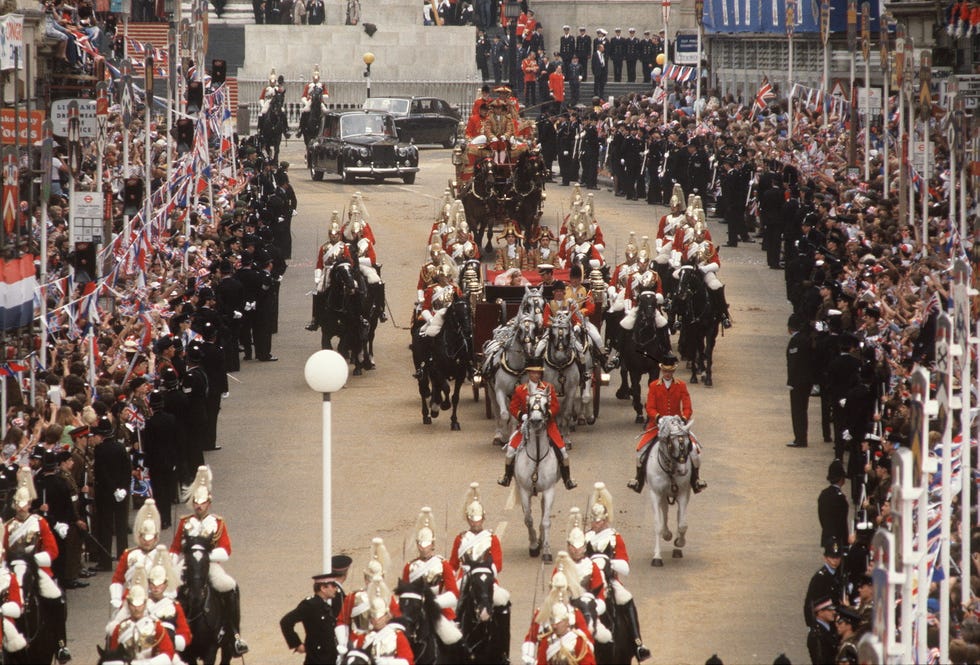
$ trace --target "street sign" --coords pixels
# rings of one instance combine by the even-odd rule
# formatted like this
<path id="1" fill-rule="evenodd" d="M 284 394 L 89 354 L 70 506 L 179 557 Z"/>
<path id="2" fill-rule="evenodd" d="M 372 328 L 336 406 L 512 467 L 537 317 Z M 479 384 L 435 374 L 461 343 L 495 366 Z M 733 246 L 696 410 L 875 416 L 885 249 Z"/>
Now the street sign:
<path id="1" fill-rule="evenodd" d="M 15 111 L 11 108 L 0 109 L 0 133 L 2 133 L 2 144 L 34 144 L 41 139 L 41 131 L 45 116 L 44 112 L 39 110 L 32 110 L 29 115 L 26 109 L 18 109 L 15 123 Z M 15 134 L 19 130 L 19 140 L 15 140 Z"/>
<path id="2" fill-rule="evenodd" d="M 857 87 L 858 108 L 860 114 L 865 115 L 880 116 L 882 109 L 882 92 L 881 88 L 873 86 L 869 88 Z"/>
<path id="3" fill-rule="evenodd" d="M 926 142 L 922 141 L 912 141 L 912 162 L 914 167 L 920 174 L 926 172 L 927 164 L 930 168 L 935 162 L 935 143 L 930 141 L 927 148 Z"/>
<path id="4" fill-rule="evenodd" d="M 74 231 L 72 242 L 100 242 L 103 228 L 104 204 L 102 195 L 96 192 L 86 192 L 74 191 L 72 195 L 75 214 Z"/>
<path id="5" fill-rule="evenodd" d="M 697 41 L 697 33 L 679 33 L 676 36 L 674 52 L 674 64 L 685 65 L 698 65 Z"/>
<path id="6" fill-rule="evenodd" d="M 958 97 L 964 101 L 964 107 L 967 109 L 976 109 L 980 103 L 980 75 L 959 75 L 955 77 L 958 82 Z"/>
<path id="7" fill-rule="evenodd" d="M 68 137 L 69 103 L 77 103 L 79 123 L 79 135 L 84 138 L 98 138 L 97 104 L 95 100 L 79 100 L 64 99 L 51 102 L 51 115 L 54 135 L 60 137 Z"/>

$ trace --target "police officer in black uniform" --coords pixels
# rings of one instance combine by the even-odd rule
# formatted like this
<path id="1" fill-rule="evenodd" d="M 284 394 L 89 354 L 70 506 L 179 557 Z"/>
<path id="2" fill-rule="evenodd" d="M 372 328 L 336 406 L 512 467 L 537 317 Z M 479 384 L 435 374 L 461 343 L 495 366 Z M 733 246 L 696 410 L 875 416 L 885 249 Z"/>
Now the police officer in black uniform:
<path id="1" fill-rule="evenodd" d="M 812 609 L 814 617 L 814 622 L 810 627 L 807 640 L 807 645 L 813 665 L 820 665 L 837 662 L 836 657 L 838 646 L 838 638 L 835 630 L 836 604 L 839 600 L 835 601 L 829 597 L 824 597 L 816 600 L 813 604 Z"/>
<path id="2" fill-rule="evenodd" d="M 152 415 L 147 419 L 142 434 L 142 447 L 144 455 L 144 462 L 150 473 L 150 484 L 161 515 L 161 528 L 168 529 L 172 523 L 173 504 L 176 498 L 178 452 L 174 443 L 178 436 L 178 427 L 175 417 L 166 410 L 166 392 L 156 388 L 148 394 L 148 402 Z"/>
<path id="3" fill-rule="evenodd" d="M 804 603 L 804 619 L 807 626 L 812 627 L 816 622 L 813 610 L 815 602 L 822 599 L 831 599 L 833 604 L 841 603 L 844 591 L 841 566 L 843 551 L 841 543 L 835 539 L 828 542 L 824 548 L 824 564 L 812 577 L 809 583 Z"/>
<path id="4" fill-rule="evenodd" d="M 204 343 L 200 340 L 194 340 L 189 344 L 186 352 L 187 370 L 181 384 L 181 391 L 187 399 L 185 416 L 187 440 L 184 484 L 189 485 L 193 482 L 197 468 L 204 464 L 203 450 L 206 448 L 208 420 L 208 374 L 203 364 L 205 360 Z"/>
<path id="5" fill-rule="evenodd" d="M 600 141 L 596 124 L 599 116 L 593 112 L 586 117 L 582 128 L 581 151 L 581 181 L 588 190 L 598 190 L 597 180 L 600 149 Z"/>
<path id="6" fill-rule="evenodd" d="M 265 250 L 257 250 L 253 258 L 258 279 L 257 282 L 258 290 L 255 308 L 255 315 L 253 327 L 253 337 L 256 359 L 262 362 L 274 362 L 279 359 L 271 353 L 271 347 L 272 337 L 277 310 L 277 304 L 275 296 L 275 288 L 276 280 L 270 272 L 273 268 L 273 263 L 271 258 Z"/>
<path id="7" fill-rule="evenodd" d="M 686 194 L 695 193 L 704 197 L 707 193 L 710 180 L 710 167 L 707 155 L 695 138 L 688 143 L 687 151 L 686 175 L 684 181 L 687 185 L 683 188 Z"/>
<path id="8" fill-rule="evenodd" d="M 574 157 L 575 144 L 578 131 L 578 123 L 574 120 L 575 112 L 567 112 L 562 114 L 556 129 L 558 148 L 558 161 L 561 174 L 561 186 L 567 186 L 578 178 L 578 165 Z"/>
<path id="9" fill-rule="evenodd" d="M 625 40 L 625 50 L 626 66 L 627 82 L 632 83 L 636 83 L 636 65 L 640 55 L 640 41 L 636 36 L 635 28 L 629 28 L 629 35 Z"/>
<path id="10" fill-rule="evenodd" d="M 337 659 L 337 646 L 334 628 L 342 605 L 344 592 L 341 585 L 351 561 L 350 557 L 338 555 L 331 558 L 333 570 L 313 577 L 313 595 L 304 599 L 291 611 L 281 618 L 280 627 L 288 647 L 295 652 L 305 654 L 304 665 L 334 665 Z M 295 629 L 295 624 L 302 622 L 305 637 L 301 640 Z"/>
<path id="11" fill-rule="evenodd" d="M 635 127 L 626 134 L 623 140 L 620 162 L 622 167 L 622 173 L 623 183 L 622 188 L 625 193 L 627 200 L 638 200 L 637 185 L 642 167 L 643 155 L 645 144 L 639 135 L 639 131 Z"/>
<path id="12" fill-rule="evenodd" d="M 243 351 L 243 360 L 251 360 L 253 356 L 253 340 L 256 315 L 256 307 L 261 289 L 261 275 L 253 266 L 253 254 L 246 252 L 241 256 L 239 269 L 235 274 L 236 279 L 243 285 L 243 301 L 244 307 L 241 322 L 239 338 Z"/>
<path id="13" fill-rule="evenodd" d="M 192 482 L 196 466 L 188 468 L 190 463 L 189 446 L 189 434 L 187 430 L 189 422 L 189 400 L 181 388 L 181 377 L 173 367 L 166 367 L 161 370 L 158 382 L 158 387 L 163 393 L 165 411 L 173 416 L 176 425 L 175 438 L 172 442 L 176 457 L 176 475 L 179 483 L 188 485 Z"/>
<path id="14" fill-rule="evenodd" d="M 592 55 L 592 38 L 586 34 L 586 28 L 579 26 L 579 35 L 575 37 L 575 45 L 574 54 L 578 56 L 582 69 L 582 81 L 586 81 L 588 77 L 588 68 Z"/>
<path id="15" fill-rule="evenodd" d="M 835 459 L 829 465 L 827 479 L 830 484 L 821 492 L 818 498 L 818 514 L 821 527 L 821 545 L 825 546 L 834 541 L 841 543 L 847 543 L 849 538 L 848 521 L 848 503 L 842 489 L 846 476 L 843 464 L 840 459 Z"/>
<path id="16" fill-rule="evenodd" d="M 659 205 L 663 203 L 662 196 L 661 172 L 664 158 L 664 142 L 658 129 L 654 128 L 646 139 L 646 182 L 647 186 L 646 195 L 647 203 L 651 205 Z"/>
<path id="17" fill-rule="evenodd" d="M 622 76 L 623 63 L 626 56 L 626 40 L 622 35 L 622 29 L 617 27 L 614 31 L 614 37 L 610 39 L 608 55 L 613 65 L 613 71 L 614 81 L 617 83 L 621 82 Z"/>
<path id="18" fill-rule="evenodd" d="M 218 302 L 218 311 L 221 317 L 223 335 L 220 341 L 224 356 L 226 370 L 230 372 L 240 371 L 239 335 L 244 306 L 244 288 L 240 281 L 235 278 L 232 263 L 228 260 L 222 260 L 218 266 L 220 280 L 215 289 Z"/>
<path id="19" fill-rule="evenodd" d="M 201 333 L 202 337 L 201 346 L 204 355 L 202 365 L 207 375 L 208 383 L 207 397 L 206 401 L 208 418 L 204 441 L 204 450 L 212 451 L 222 449 L 216 444 L 217 432 L 217 422 L 220 409 L 222 396 L 228 392 L 228 382 L 224 362 L 224 353 L 216 342 L 217 334 L 217 327 L 210 321 L 203 326 Z"/>

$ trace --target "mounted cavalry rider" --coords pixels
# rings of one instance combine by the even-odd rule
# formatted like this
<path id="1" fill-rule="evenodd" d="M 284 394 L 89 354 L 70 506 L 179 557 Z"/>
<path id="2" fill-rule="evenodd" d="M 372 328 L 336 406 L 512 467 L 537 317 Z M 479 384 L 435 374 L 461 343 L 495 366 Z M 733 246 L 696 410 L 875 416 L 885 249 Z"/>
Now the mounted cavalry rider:
<path id="1" fill-rule="evenodd" d="M 464 501 L 464 516 L 468 524 L 468 529 L 455 536 L 448 563 L 455 572 L 458 581 L 462 582 L 473 565 L 484 564 L 491 568 L 495 576 L 494 591 L 494 606 L 499 607 L 506 606 L 509 602 L 509 594 L 497 584 L 496 577 L 502 569 L 502 551 L 499 538 L 488 529 L 484 528 L 485 511 L 479 496 L 479 483 L 472 482 Z"/>
<path id="2" fill-rule="evenodd" d="M 320 80 L 320 71 L 318 63 L 313 68 L 311 81 L 305 85 L 301 97 L 301 102 L 300 127 L 305 129 L 311 111 L 312 99 L 318 92 L 321 96 L 321 109 L 324 113 L 328 110 L 325 101 L 330 97 L 326 87 Z"/>
<path id="3" fill-rule="evenodd" d="M 685 382 L 674 377 L 678 359 L 670 353 L 659 364 L 661 375 L 658 379 L 650 383 L 646 402 L 647 428 L 637 444 L 637 463 L 636 478 L 628 482 L 628 487 L 638 493 L 642 491 L 646 476 L 646 467 L 650 453 L 659 433 L 659 418 L 666 416 L 680 416 L 686 423 L 693 415 L 692 402 Z M 690 453 L 692 468 L 691 487 L 695 493 L 700 493 L 708 485 L 699 479 L 700 457 L 700 447 L 692 436 L 692 449 Z"/>
<path id="4" fill-rule="evenodd" d="M 480 251 L 473 234 L 470 230 L 465 218 L 458 220 L 455 232 L 451 238 L 446 243 L 447 250 L 457 264 L 460 265 L 471 259 L 480 260 Z"/>
<path id="5" fill-rule="evenodd" d="M 681 249 L 674 246 L 674 239 L 678 231 L 686 225 L 687 219 L 684 200 L 683 190 L 679 184 L 675 183 L 670 201 L 670 212 L 662 217 L 659 223 L 655 241 L 656 254 L 654 258 L 658 272 L 664 281 L 670 273 L 669 267 L 671 256 L 671 251 Z"/>
<path id="6" fill-rule="evenodd" d="M 571 274 L 576 273 L 578 277 L 577 285 L 569 284 L 567 288 L 565 282 L 556 279 L 552 287 L 552 299 L 545 304 L 543 319 L 543 324 L 546 329 L 550 324 L 551 317 L 559 312 L 569 312 L 574 326 L 574 330 L 578 335 L 583 329 L 592 342 L 592 350 L 600 364 L 605 367 L 608 357 L 600 335 L 598 331 L 588 318 L 595 310 L 595 305 L 590 293 L 581 285 L 581 270 L 577 265 L 570 268 L 570 282 L 572 281 Z"/>
<path id="7" fill-rule="evenodd" d="M 626 577 L 630 571 L 629 558 L 623 538 L 611 524 L 613 514 L 612 499 L 604 483 L 596 482 L 588 514 L 592 526 L 585 536 L 588 554 L 604 572 L 608 589 L 611 593 L 606 602 L 615 602 L 620 611 L 624 612 L 631 638 L 635 647 L 635 658 L 641 662 L 651 657 L 650 651 L 643 643 L 635 603 L 632 596 L 623 586 L 620 578 Z"/>
<path id="8" fill-rule="evenodd" d="M 453 569 L 445 558 L 435 553 L 435 538 L 431 507 L 423 507 L 416 522 L 416 543 L 418 557 L 406 564 L 403 571 L 402 579 L 410 583 L 422 578 L 430 588 L 444 616 L 451 621 L 456 620 L 455 611 L 459 596 L 459 590 Z"/>
<path id="9" fill-rule="evenodd" d="M 390 556 L 382 538 L 374 537 L 371 546 L 371 557 L 363 571 L 364 586 L 353 594 L 345 596 L 340 612 L 337 617 L 334 631 L 338 647 L 337 652 L 339 656 L 343 656 L 349 648 L 361 648 L 365 638 L 370 630 L 369 614 L 370 600 L 381 592 L 388 600 L 388 610 L 395 615 L 400 611 L 397 602 L 388 592 L 385 580 L 391 564 Z"/>
<path id="10" fill-rule="evenodd" d="M 559 431 L 556 420 L 560 408 L 556 390 L 551 384 L 542 380 L 544 368 L 541 358 L 530 359 L 526 367 L 527 382 L 517 385 L 511 399 L 509 411 L 516 422 L 522 424 L 528 417 L 527 411 L 529 399 L 534 394 L 545 394 L 549 404 L 548 434 L 551 444 L 556 448 L 560 462 L 559 468 L 566 489 L 571 490 L 577 487 L 577 483 L 571 479 L 568 453 L 563 439 Z M 504 475 L 497 483 L 503 486 L 509 486 L 513 478 L 515 458 L 523 439 L 520 424 L 512 435 L 506 449 L 505 469 Z"/>
<path id="11" fill-rule="evenodd" d="M 150 614 L 161 622 L 170 637 L 177 652 L 183 652 L 191 641 L 192 637 L 183 607 L 175 598 L 180 581 L 179 574 L 173 566 L 172 559 L 164 546 L 158 546 L 153 558 L 154 562 L 147 576 L 147 590 L 149 597 L 148 607 Z"/>
<path id="12" fill-rule="evenodd" d="M 436 274 L 441 266 L 447 263 L 454 263 L 449 255 L 444 251 L 442 241 L 436 240 L 431 242 L 428 248 L 429 255 L 426 261 L 421 268 L 417 285 L 417 299 L 420 304 L 424 297 L 424 290 L 435 283 Z"/>
<path id="13" fill-rule="evenodd" d="M 720 266 L 720 259 L 717 248 L 711 240 L 704 222 L 704 210 L 695 209 L 696 222 L 685 234 L 685 242 L 682 249 L 671 263 L 676 262 L 675 268 L 679 268 L 681 264 L 694 266 L 702 273 L 714 314 L 719 318 L 724 328 L 730 328 L 732 324 L 729 311 L 729 306 L 725 297 L 724 285 L 718 278 L 716 274 Z"/>
<path id="14" fill-rule="evenodd" d="M 318 314 L 322 306 L 322 301 L 329 286 L 329 278 L 332 267 L 337 261 L 342 260 L 353 263 L 349 248 L 343 237 L 343 227 L 341 223 L 339 211 L 334 210 L 328 230 L 328 240 L 319 247 L 314 272 L 314 286 L 312 308 L 312 319 L 306 327 L 307 330 L 314 331 L 319 328 Z"/>
<path id="15" fill-rule="evenodd" d="M 262 127 L 267 114 L 276 95 L 285 95 L 284 77 L 280 75 L 278 77 L 274 68 L 270 71 L 268 85 L 260 91 L 259 104 L 259 109 L 258 126 Z M 287 132 L 286 138 L 289 137 Z"/>
<path id="16" fill-rule="evenodd" d="M 663 313 L 660 307 L 663 303 L 663 287 L 659 273 L 655 269 L 655 265 L 651 259 L 652 253 L 646 236 L 644 236 L 642 246 L 638 253 L 637 260 L 629 275 L 623 294 L 625 315 L 620 323 L 621 328 L 625 330 L 633 330 L 638 312 L 638 301 L 641 294 L 649 290 L 656 293 L 657 309 L 654 315 L 657 329 L 662 328 L 668 324 L 668 319 Z"/>
<path id="17" fill-rule="evenodd" d="M 9 568 L 0 548 L 0 598 L 4 599 L 0 609 L 0 617 L 2 617 L 2 635 L 0 635 L 0 643 L 4 652 L 14 655 L 12 662 L 18 662 L 15 655 L 27 647 L 26 639 L 16 626 L 15 621 L 22 616 L 23 608 L 23 599 L 21 591 L 21 587 L 16 575 Z"/>
<path id="18" fill-rule="evenodd" d="M 549 640 L 555 631 L 556 623 L 562 621 L 566 616 L 576 632 L 584 638 L 590 652 L 593 648 L 594 638 L 584 615 L 573 603 L 580 590 L 576 581 L 568 579 L 564 571 L 553 571 L 549 592 L 542 607 L 535 609 L 529 629 L 522 645 L 522 660 L 525 665 L 533 665 L 538 662 L 538 647 L 542 640 Z M 563 607 L 564 611 L 557 609 Z M 578 659 L 578 663 L 584 662 Z"/>
<path id="19" fill-rule="evenodd" d="M 384 310 L 385 298 L 385 285 L 380 276 L 380 269 L 374 247 L 374 235 L 361 210 L 360 194 L 356 191 L 348 212 L 349 218 L 344 227 L 344 233 L 349 245 L 347 254 L 356 253 L 358 267 L 365 280 L 368 290 L 374 294 L 375 299 L 381 306 L 381 312 L 379 318 L 381 322 L 387 321 L 387 316 Z"/>
<path id="20" fill-rule="evenodd" d="M 420 331 L 420 336 L 432 338 L 438 335 L 442 328 L 447 307 L 452 304 L 454 297 L 462 297 L 463 293 L 455 283 L 451 281 L 454 273 L 454 267 L 451 260 L 443 260 L 434 276 L 435 283 L 427 287 L 424 292 L 420 308 L 418 321 L 422 323 Z"/>
<path id="21" fill-rule="evenodd" d="M 125 615 L 121 620 L 111 622 L 108 627 L 110 650 L 123 650 L 131 661 L 153 665 L 166 665 L 172 662 L 175 657 L 174 645 L 168 632 L 160 620 L 153 616 L 149 609 L 150 601 L 148 596 L 145 572 L 140 570 L 128 588 Z"/>
<path id="22" fill-rule="evenodd" d="M 119 559 L 109 588 L 110 596 L 110 604 L 114 612 L 122 608 L 125 589 L 131 581 L 136 571 L 141 569 L 147 574 L 153 564 L 153 555 L 159 542 L 161 530 L 161 517 L 154 499 L 147 499 L 137 513 L 133 527 L 137 543 L 136 547 L 125 550 Z"/>
<path id="23" fill-rule="evenodd" d="M 248 646 L 240 636 L 240 612 L 239 589 L 237 583 L 223 568 L 220 564 L 228 560 L 231 550 L 231 543 L 224 519 L 210 512 L 212 501 L 212 475 L 209 466 L 200 466 L 189 492 L 193 507 L 194 513 L 180 518 L 170 549 L 171 554 L 177 557 L 183 557 L 185 539 L 204 539 L 210 548 L 209 582 L 221 601 L 226 619 L 226 629 L 234 636 L 233 652 L 236 657 L 241 656 L 248 652 Z"/>
<path id="24" fill-rule="evenodd" d="M 369 616 L 371 630 L 366 635 L 360 648 L 369 653 L 374 662 L 389 665 L 414 665 L 414 654 L 409 641 L 404 632 L 404 626 L 400 623 L 391 621 L 393 616 L 391 608 L 396 601 L 379 579 L 372 583 L 367 590 L 370 605 Z"/>
<path id="25" fill-rule="evenodd" d="M 57 642 L 56 658 L 60 664 L 71 660 L 71 655 L 66 646 L 66 633 L 67 611 L 63 592 L 53 580 L 51 565 L 59 554 L 56 540 L 47 521 L 38 515 L 31 512 L 32 503 L 38 499 L 30 468 L 25 466 L 17 470 L 17 488 L 13 496 L 14 517 L 4 524 L 3 551 L 8 568 L 14 573 L 18 587 L 26 594 L 23 583 L 29 560 L 33 559 L 37 569 L 36 590 L 39 602 L 48 620 L 52 622 L 50 628 Z"/>

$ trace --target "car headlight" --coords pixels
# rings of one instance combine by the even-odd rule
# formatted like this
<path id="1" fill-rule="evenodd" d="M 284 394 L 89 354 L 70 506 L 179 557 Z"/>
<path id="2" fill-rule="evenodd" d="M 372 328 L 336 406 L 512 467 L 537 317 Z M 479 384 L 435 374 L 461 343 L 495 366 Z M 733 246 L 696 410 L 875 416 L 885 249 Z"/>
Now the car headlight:
<path id="1" fill-rule="evenodd" d="M 396 152 L 399 157 L 403 157 L 407 155 L 408 153 L 405 147 L 401 146 L 396 147 Z"/>
<path id="2" fill-rule="evenodd" d="M 370 151 L 369 149 L 365 147 L 360 147 L 358 153 L 359 151 L 360 156 L 364 158 L 368 158 L 370 155 Z"/>

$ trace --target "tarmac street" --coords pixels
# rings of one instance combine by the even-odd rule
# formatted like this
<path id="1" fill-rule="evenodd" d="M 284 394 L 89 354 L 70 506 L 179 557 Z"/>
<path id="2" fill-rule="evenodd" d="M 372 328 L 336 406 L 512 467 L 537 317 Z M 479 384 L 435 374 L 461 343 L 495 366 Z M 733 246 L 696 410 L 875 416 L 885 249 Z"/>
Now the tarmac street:
<path id="1" fill-rule="evenodd" d="M 419 269 L 426 256 L 426 240 L 452 169 L 449 150 L 424 149 L 416 184 L 360 182 L 347 186 L 334 176 L 313 183 L 304 167 L 302 143 L 294 139 L 283 150 L 300 206 L 293 220 L 293 258 L 281 284 L 279 332 L 272 341 L 279 363 L 243 362 L 220 413 L 218 451 L 207 454 L 215 476 L 213 511 L 226 519 L 233 548 L 225 569 L 238 581 L 242 592 L 243 636 L 251 647 L 246 663 L 302 663 L 302 656 L 289 653 L 278 627 L 279 618 L 313 590 L 310 577 L 325 570 L 321 555 L 321 397 L 306 386 L 303 365 L 319 344 L 319 333 L 307 332 L 316 249 L 325 239 L 332 209 L 343 212 L 355 190 L 362 192 L 387 290 L 391 321 L 379 325 L 375 346 L 377 369 L 349 379 L 345 389 L 332 396 L 332 550 L 355 558 L 345 589 L 359 589 L 372 537 L 382 536 L 392 556 L 390 587 L 415 552 L 413 526 L 421 506 L 432 506 L 437 525 L 437 551 L 447 556 L 455 534 L 464 529 L 463 498 L 470 482 L 478 480 L 489 524 L 501 534 L 504 562 L 499 582 L 512 593 L 511 662 L 520 663 L 520 646 L 536 604 L 544 598 L 552 567 L 529 557 L 521 507 L 504 510 L 509 491 L 495 484 L 503 469 L 503 452 L 491 446 L 493 427 L 467 384 L 460 405 L 461 432 L 450 432 L 448 413 L 423 426 L 409 347 L 409 329 Z M 615 399 L 618 371 L 602 390 L 599 420 L 574 432 L 571 468 L 578 490 L 557 489 L 550 542 L 553 552 L 563 549 L 570 507 L 586 509 L 594 481 L 604 481 L 614 497 L 615 527 L 624 535 L 633 569 L 623 583 L 635 596 L 645 643 L 653 652 L 652 663 L 701 663 L 715 652 L 727 663 L 769 663 L 783 651 L 794 662 L 807 662 L 802 601 L 810 577 L 822 563 L 816 502 L 833 449 L 819 442 L 819 404 L 811 400 L 811 447 L 791 450 L 784 445 L 792 439 L 785 360 L 788 306 L 782 272 L 769 270 L 758 244 L 741 244 L 737 249 L 721 248 L 720 279 L 725 282 L 735 326 L 717 338 L 713 388 L 689 384 L 695 414 L 693 430 L 704 447 L 702 477 L 710 486 L 691 500 L 685 557 L 673 560 L 666 542 L 664 568 L 652 568 L 652 510 L 649 495 L 637 495 L 625 487 L 634 472 L 635 439 L 641 432 L 629 403 Z M 99 573 L 88 589 L 69 591 L 69 644 L 77 663 L 93 663 L 109 617 L 109 573 Z M 665 208 L 618 198 L 604 188 L 595 193 L 595 210 L 606 240 L 605 260 L 620 263 L 630 230 L 652 239 Z M 543 221 L 556 231 L 568 207 L 572 189 L 549 183 Z M 712 235 L 723 246 L 725 227 L 709 216 Z M 676 377 L 691 379 L 682 362 Z"/>

